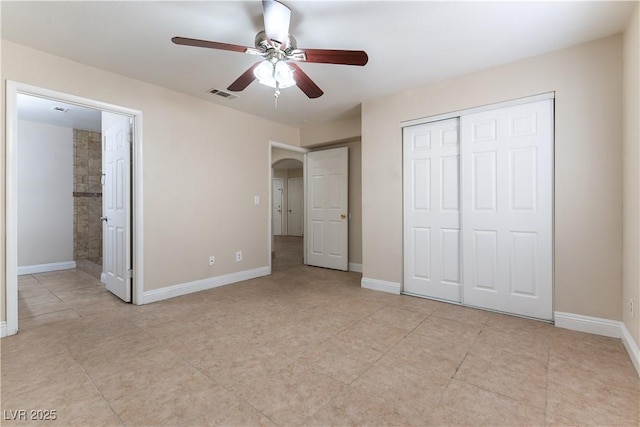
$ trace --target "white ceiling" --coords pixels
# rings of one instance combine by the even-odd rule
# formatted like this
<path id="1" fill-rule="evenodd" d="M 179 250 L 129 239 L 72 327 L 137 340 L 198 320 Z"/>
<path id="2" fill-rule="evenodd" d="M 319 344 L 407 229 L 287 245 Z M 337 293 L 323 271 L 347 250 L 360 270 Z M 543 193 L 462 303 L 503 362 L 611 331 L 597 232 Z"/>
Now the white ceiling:
<path id="1" fill-rule="evenodd" d="M 97 132 L 101 132 L 101 111 L 76 105 L 63 103 L 58 101 L 37 97 L 22 94 L 18 94 L 17 101 L 17 119 L 70 128 Z M 67 111 L 57 111 L 53 108 L 61 108 Z"/>
<path id="2" fill-rule="evenodd" d="M 364 49 L 370 57 L 366 67 L 302 63 L 301 67 L 326 93 L 321 97 L 311 101 L 296 87 L 284 89 L 275 108 L 272 89 L 254 82 L 235 99 L 224 99 L 208 93 L 211 88 L 224 89 L 259 58 L 246 54 L 174 45 L 170 40 L 174 35 L 251 46 L 255 35 L 263 27 L 260 1 L 138 1 L 101 1 L 39 2 L 2 0 L 2 38 L 77 61 L 188 94 L 239 110 L 298 127 L 358 114 L 363 101 L 497 65 L 567 47 L 621 32 L 636 2 L 600 1 L 467 2 L 389 1 L 283 1 L 292 9 L 291 30 L 301 48 Z"/>

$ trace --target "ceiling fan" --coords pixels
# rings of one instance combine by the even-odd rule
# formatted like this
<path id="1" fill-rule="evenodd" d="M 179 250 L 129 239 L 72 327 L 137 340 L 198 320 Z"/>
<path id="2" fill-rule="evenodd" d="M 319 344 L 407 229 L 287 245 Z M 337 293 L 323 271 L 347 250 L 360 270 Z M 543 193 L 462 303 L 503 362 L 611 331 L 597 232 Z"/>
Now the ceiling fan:
<path id="1" fill-rule="evenodd" d="M 295 62 L 307 62 L 364 66 L 368 61 L 368 57 L 365 51 L 357 50 L 298 49 L 296 40 L 289 32 L 291 10 L 281 2 L 274 0 L 263 0 L 264 30 L 257 33 L 255 40 L 255 47 L 248 47 L 232 44 L 203 40 L 181 37 L 173 37 L 172 42 L 179 45 L 183 45 L 239 52 L 262 56 L 263 60 L 253 65 L 247 70 L 226 89 L 233 91 L 242 91 L 257 78 L 260 83 L 274 88 L 276 99 L 280 93 L 280 89 L 296 85 L 310 98 L 318 98 L 324 93 Z"/>

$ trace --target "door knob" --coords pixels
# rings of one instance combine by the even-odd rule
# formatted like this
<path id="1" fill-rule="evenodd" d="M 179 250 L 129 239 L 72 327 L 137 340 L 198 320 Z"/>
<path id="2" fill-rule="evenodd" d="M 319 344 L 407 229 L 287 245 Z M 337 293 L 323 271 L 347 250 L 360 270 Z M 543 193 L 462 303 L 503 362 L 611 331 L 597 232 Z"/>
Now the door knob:
<path id="1" fill-rule="evenodd" d="M 108 218 L 105 216 L 101 216 L 100 219 L 101 221 L 108 222 Z"/>
<path id="2" fill-rule="evenodd" d="M 344 219 L 346 219 L 347 216 L 345 214 L 341 214 L 341 218 Z"/>

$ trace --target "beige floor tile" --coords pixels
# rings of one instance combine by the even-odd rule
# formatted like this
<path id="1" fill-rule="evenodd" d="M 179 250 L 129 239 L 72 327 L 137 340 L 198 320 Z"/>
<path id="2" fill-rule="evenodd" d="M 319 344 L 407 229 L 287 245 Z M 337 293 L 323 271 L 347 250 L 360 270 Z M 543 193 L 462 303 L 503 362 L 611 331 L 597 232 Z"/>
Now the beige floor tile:
<path id="1" fill-rule="evenodd" d="M 17 334 L 0 339 L 0 350 L 4 361 L 4 356 L 9 353 L 16 352 L 22 357 L 29 355 L 33 357 L 41 357 L 67 350 L 67 348 L 59 338 L 55 327 L 46 326 L 36 329 L 24 331 L 21 328 Z"/>
<path id="2" fill-rule="evenodd" d="M 561 416 L 547 413 L 545 421 L 545 425 L 549 427 L 581 427 L 586 426 L 586 424 L 582 424 L 577 421 Z"/>
<path id="3" fill-rule="evenodd" d="M 28 363 L 20 359 L 8 360 L 3 358 L 2 363 L 2 373 L 1 377 L 3 398 L 12 397 L 16 397 L 33 391 L 44 385 L 64 383 L 69 377 L 78 376 L 84 378 L 85 373 L 82 367 L 73 357 L 68 351 L 62 351 L 37 360 L 28 360 Z"/>
<path id="4" fill-rule="evenodd" d="M 100 365 L 87 368 L 87 373 L 106 399 L 111 402 L 132 393 L 170 380 L 193 368 L 176 355 L 168 350 L 160 350 L 155 352 L 149 352 L 140 357 L 115 359 L 110 366 Z"/>
<path id="5" fill-rule="evenodd" d="M 499 332 L 494 328 L 488 329 L 484 328 L 471 348 L 471 352 L 487 359 L 497 357 L 502 354 L 506 357 L 518 357 L 522 355 L 536 359 L 546 365 L 548 363 L 550 348 L 548 337 L 542 336 L 536 337 L 530 336 L 525 339 L 517 334 Z"/>
<path id="6" fill-rule="evenodd" d="M 37 294 L 26 297 L 23 295 L 18 300 L 18 305 L 19 313 L 24 309 L 28 309 L 34 306 L 45 303 L 59 303 L 61 300 L 57 296 L 53 294 L 47 289 L 37 290 Z M 18 294 L 23 294 L 22 291 Z"/>
<path id="7" fill-rule="evenodd" d="M 594 379 L 573 377 L 561 379 L 550 373 L 547 396 L 547 413 L 554 415 L 563 416 L 588 425 L 640 425 L 640 391 L 632 390 L 614 387 L 610 384 L 604 384 Z"/>
<path id="8" fill-rule="evenodd" d="M 391 306 L 384 306 L 369 316 L 367 319 L 389 326 L 405 330 L 406 331 L 410 331 L 417 327 L 419 324 L 427 318 L 428 314 L 423 312 L 413 311 L 408 309 Z"/>
<path id="9" fill-rule="evenodd" d="M 28 282 L 24 284 L 20 282 L 18 285 L 18 295 L 19 303 L 21 303 L 23 299 L 27 299 L 37 297 L 44 295 L 52 295 L 49 289 L 48 289 L 34 279 L 33 282 Z"/>
<path id="10" fill-rule="evenodd" d="M 70 308 L 59 311 L 57 311 L 19 320 L 19 327 L 21 331 L 24 331 L 45 326 L 49 326 L 66 321 L 79 318 L 80 316 L 74 309 Z"/>
<path id="11" fill-rule="evenodd" d="M 290 364 L 285 367 L 274 371 L 270 370 L 256 373 L 251 383 L 241 385 L 237 394 L 250 404 L 279 425 L 299 425 L 331 400 L 334 396 L 342 391 L 346 386 L 340 382 L 318 372 L 304 367 L 300 364 Z"/>
<path id="12" fill-rule="evenodd" d="M 384 353 L 396 344 L 408 334 L 406 330 L 376 322 L 367 318 L 337 335 L 337 338 L 348 343 L 353 343 L 369 347 L 374 350 Z"/>
<path id="13" fill-rule="evenodd" d="M 27 303 L 28 304 L 21 304 L 19 307 L 18 316 L 19 320 L 34 317 L 39 315 L 55 313 L 56 312 L 65 310 L 72 307 L 56 298 L 49 302 L 45 302 L 32 305 Z"/>
<path id="14" fill-rule="evenodd" d="M 424 425 L 424 419 L 411 418 L 383 400 L 371 395 L 365 395 L 353 389 L 349 388 L 336 397 L 306 420 L 302 425 L 309 426 L 417 426 Z"/>
<path id="15" fill-rule="evenodd" d="M 462 306 L 451 304 L 441 304 L 432 314 L 432 316 L 445 318 L 446 319 L 468 324 L 474 326 L 483 326 L 489 317 L 489 312 Z"/>
<path id="16" fill-rule="evenodd" d="M 301 361 L 308 364 L 318 371 L 346 384 L 350 384 L 363 372 L 382 356 L 382 353 L 360 344 L 344 342 L 344 341 L 332 338 L 321 345 L 316 349 L 309 353 L 302 356 Z"/>
<path id="17" fill-rule="evenodd" d="M 442 317 L 430 316 L 415 328 L 414 332 L 430 337 L 446 339 L 463 345 L 470 346 L 475 342 L 481 330 L 481 326 L 469 324 L 447 319 Z"/>
<path id="18" fill-rule="evenodd" d="M 455 375 L 456 379 L 511 398 L 529 405 L 544 409 L 546 404 L 547 378 L 547 369 L 545 365 L 536 359 L 524 356 L 516 357 L 498 357 L 487 359 L 476 355 L 471 352 L 466 357 Z"/>
<path id="19" fill-rule="evenodd" d="M 110 413 L 108 407 L 96 388 L 86 375 L 73 375 L 51 381 L 42 382 L 38 387 L 18 395 L 12 395 L 2 399 L 2 410 L 33 409 L 55 410 L 58 418 L 50 425 L 93 425 L 94 419 L 96 420 L 96 425 L 120 425 L 118 419 Z M 37 425 L 32 422 L 26 425 Z"/>
<path id="20" fill-rule="evenodd" d="M 399 414 L 406 416 L 408 419 L 425 420 L 441 397 L 450 381 L 450 377 L 441 373 L 427 369 L 420 369 L 406 362 L 385 355 L 353 382 L 350 387 L 367 396 L 375 395 L 397 410 Z"/>
<path id="21" fill-rule="evenodd" d="M 452 425 L 450 426 L 530 426 L 545 425 L 545 413 L 542 409 L 533 407 L 501 395 L 453 379 L 447 388 L 442 398 L 428 419 L 428 425 L 439 426 Z"/>
<path id="22" fill-rule="evenodd" d="M 389 355 L 400 359 L 419 367 L 438 371 L 445 375 L 453 376 L 467 353 L 471 344 L 464 340 L 446 339 L 441 336 L 433 335 L 429 336 L 420 334 L 414 331 L 412 332 L 388 352 Z"/>
<path id="23" fill-rule="evenodd" d="M 173 377 L 161 383 L 125 396 L 111 403 L 112 407 L 125 425 L 139 426 L 156 425 L 188 426 L 201 425 L 270 425 L 270 421 L 249 405 L 208 378 L 194 370 L 185 370 L 182 375 Z"/>

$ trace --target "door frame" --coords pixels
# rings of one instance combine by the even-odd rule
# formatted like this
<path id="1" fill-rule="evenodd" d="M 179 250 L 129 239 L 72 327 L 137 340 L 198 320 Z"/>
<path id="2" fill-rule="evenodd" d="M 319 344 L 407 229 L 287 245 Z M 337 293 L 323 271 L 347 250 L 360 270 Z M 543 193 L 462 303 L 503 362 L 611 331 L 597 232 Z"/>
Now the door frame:
<path id="1" fill-rule="evenodd" d="M 18 290 L 17 261 L 17 159 L 18 144 L 17 119 L 17 95 L 21 94 L 50 99 L 94 109 L 130 116 L 133 120 L 132 140 L 133 139 L 131 188 L 132 204 L 131 228 L 132 242 L 132 266 L 135 274 L 132 279 L 132 303 L 138 305 L 143 303 L 144 274 L 143 263 L 143 175 L 142 171 L 143 159 L 143 115 L 142 111 L 53 90 L 14 81 L 7 80 L 6 91 L 6 156 L 5 160 L 6 176 L 5 189 L 6 193 L 5 218 L 6 244 L 4 256 L 5 268 L 5 294 L 6 324 L 2 328 L 2 336 L 14 335 L 18 330 Z"/>
<path id="2" fill-rule="evenodd" d="M 301 153 L 304 155 L 303 166 L 303 190 L 306 195 L 307 187 L 307 154 L 310 150 L 305 148 L 275 141 L 269 141 L 267 157 L 268 159 L 268 193 L 269 202 L 267 220 L 267 253 L 269 275 L 272 273 L 272 237 L 272 220 L 272 181 L 273 179 L 272 148 L 278 148 L 294 152 Z M 306 245 L 304 245 L 304 239 L 307 233 L 306 226 L 306 215 L 307 209 L 305 196 L 304 201 L 304 215 L 303 250 L 303 264 L 306 259 Z"/>

